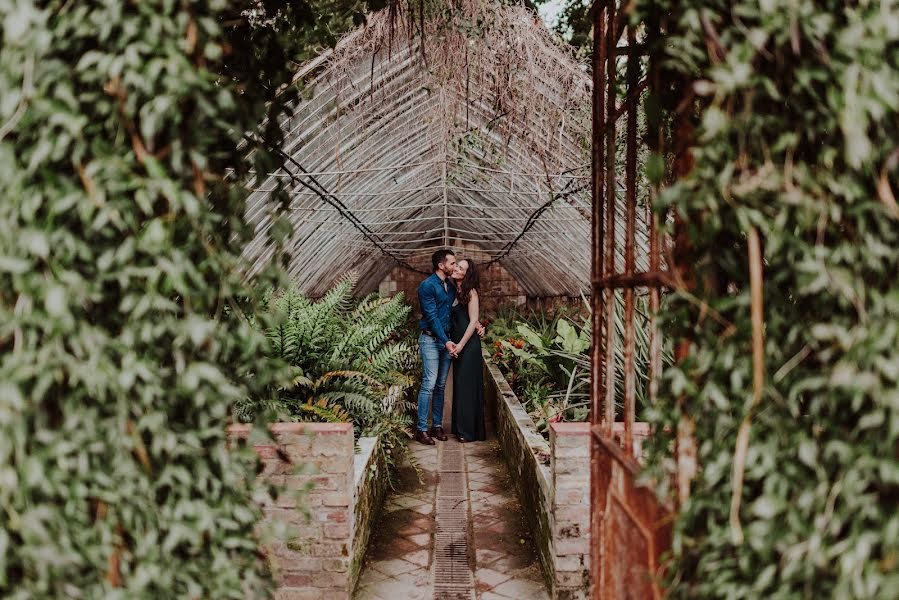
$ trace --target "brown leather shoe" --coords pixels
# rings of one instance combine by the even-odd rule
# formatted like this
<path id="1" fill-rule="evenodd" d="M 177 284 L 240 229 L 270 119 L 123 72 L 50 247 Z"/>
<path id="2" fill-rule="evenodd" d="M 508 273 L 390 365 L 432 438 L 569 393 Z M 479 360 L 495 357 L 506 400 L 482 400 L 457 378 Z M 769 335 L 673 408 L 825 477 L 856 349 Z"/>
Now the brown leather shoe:
<path id="1" fill-rule="evenodd" d="M 435 441 L 431 438 L 427 432 L 423 431 L 417 431 L 414 437 L 415 441 L 417 441 L 425 445 L 435 445 Z"/>
<path id="2" fill-rule="evenodd" d="M 436 426 L 431 428 L 430 435 L 440 441 L 447 441 L 448 438 L 444 430 L 441 426 Z"/>

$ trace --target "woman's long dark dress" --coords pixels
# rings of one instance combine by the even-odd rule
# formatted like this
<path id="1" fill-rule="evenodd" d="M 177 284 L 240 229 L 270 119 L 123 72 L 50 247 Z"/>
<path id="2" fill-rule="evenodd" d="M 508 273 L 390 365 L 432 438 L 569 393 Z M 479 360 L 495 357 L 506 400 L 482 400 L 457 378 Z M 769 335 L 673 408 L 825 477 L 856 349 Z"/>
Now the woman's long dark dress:
<path id="1" fill-rule="evenodd" d="M 486 440 L 484 405 L 482 353 L 479 335 L 475 331 L 466 343 L 460 355 L 453 363 L 453 378 L 452 433 L 468 441 Z M 452 321 L 453 341 L 457 343 L 461 340 L 470 322 L 467 305 L 460 303 L 453 307 L 451 313 Z"/>

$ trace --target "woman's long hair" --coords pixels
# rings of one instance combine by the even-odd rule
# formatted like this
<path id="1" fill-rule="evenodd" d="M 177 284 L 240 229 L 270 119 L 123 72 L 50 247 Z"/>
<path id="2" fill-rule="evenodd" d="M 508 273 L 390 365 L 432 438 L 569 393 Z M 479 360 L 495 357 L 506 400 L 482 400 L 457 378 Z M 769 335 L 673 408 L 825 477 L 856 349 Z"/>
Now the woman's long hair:
<path id="1" fill-rule="evenodd" d="M 475 264 L 471 259 L 466 258 L 465 260 L 468 264 L 468 268 L 464 277 L 461 282 L 460 287 L 459 302 L 466 305 L 470 300 L 472 290 L 476 290 L 479 294 L 480 281 L 479 274 Z"/>

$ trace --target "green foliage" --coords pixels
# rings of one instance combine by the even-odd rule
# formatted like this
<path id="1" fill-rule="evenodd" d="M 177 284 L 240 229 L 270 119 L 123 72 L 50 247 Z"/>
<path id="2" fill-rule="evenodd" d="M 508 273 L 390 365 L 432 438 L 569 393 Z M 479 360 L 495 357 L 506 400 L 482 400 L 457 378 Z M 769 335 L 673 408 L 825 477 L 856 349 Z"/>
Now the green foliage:
<path id="1" fill-rule="evenodd" d="M 350 273 L 332 287 L 320 300 L 311 301 L 294 288 L 265 294 L 267 300 L 259 319 L 268 341 L 267 356 L 289 363 L 293 375 L 290 382 L 270 385 L 263 394 L 241 400 L 235 406 L 236 416 L 242 420 L 352 421 L 357 435 L 381 435 L 392 464 L 394 450 L 402 449 L 412 423 L 410 415 L 412 407 L 402 393 L 415 381 L 409 376 L 418 358 L 410 343 L 400 338 L 411 311 L 402 294 L 387 299 L 374 294 L 360 300 L 351 298 L 357 277 Z"/>
<path id="2" fill-rule="evenodd" d="M 381 402 L 393 389 L 401 391 L 412 384 L 406 372 L 414 361 L 416 355 L 408 343 L 398 339 L 400 329 L 405 323 L 411 310 L 400 294 L 388 299 L 374 294 L 355 302 L 351 297 L 357 277 L 350 273 L 332 287 L 321 299 L 313 302 L 293 287 L 281 292 L 268 292 L 263 323 L 268 323 L 264 330 L 269 342 L 268 354 L 273 358 L 287 361 L 295 374 L 289 385 L 272 386 L 261 398 L 246 399 L 236 404 L 237 416 L 242 420 L 253 420 L 266 410 L 275 410 L 268 418 L 305 420 L 318 414 L 312 407 L 332 413 L 347 414 L 357 427 L 357 433 L 370 433 L 384 418 Z"/>
<path id="3" fill-rule="evenodd" d="M 726 3 L 708 0 L 674 3 L 640 0 L 637 9 L 647 14 L 671 14 L 665 46 L 669 66 L 697 82 L 699 124 L 692 172 L 665 193 L 660 206 L 675 209 L 688 223 L 689 253 L 684 259 L 696 272 L 698 288 L 672 297 L 664 330 L 671 339 L 691 339 L 689 359 L 669 371 L 660 388 L 663 397 L 651 415 L 658 434 L 652 463 L 660 481 L 668 481 L 666 470 L 672 456 L 671 434 L 684 416 L 695 420 L 700 471 L 677 518 L 669 582 L 671 598 L 896 598 L 899 587 L 899 378 L 899 213 L 895 201 L 899 120 L 899 7 L 894 2 L 780 1 Z M 764 262 L 764 384 L 760 403 L 753 405 L 750 300 L 747 234 L 754 227 L 762 235 Z M 739 516 L 745 539 L 741 544 L 729 523 L 737 430 L 745 417 L 752 421 Z"/>
<path id="4" fill-rule="evenodd" d="M 590 346 L 591 318 L 589 314 L 560 310 L 551 315 L 539 312 L 524 315 L 503 315 L 490 323 L 488 341 L 492 341 L 494 350 L 493 358 L 505 373 L 541 432 L 548 434 L 548 423 L 556 421 L 584 421 L 588 418 L 590 381 Z M 649 356 L 648 323 L 646 302 L 638 297 L 635 308 L 635 321 L 636 407 L 639 415 L 645 405 L 648 392 L 648 360 Z M 619 342 L 615 347 L 616 373 L 616 398 L 623 399 L 624 349 Z M 624 339 L 624 307 L 620 294 L 616 299 L 614 318 L 617 340 Z M 622 403 L 619 399 L 617 409 L 621 418 Z M 669 354 L 665 353 L 662 360 L 670 362 Z"/>
<path id="5" fill-rule="evenodd" d="M 561 3 L 562 8 L 558 18 L 558 22 L 554 24 L 554 30 L 571 45 L 585 55 L 591 54 L 593 41 L 592 32 L 594 13 L 594 3 L 583 0 L 535 0 L 535 4 L 541 5 L 549 3 Z"/>
<path id="6" fill-rule="evenodd" d="M 256 458 L 246 449 L 227 447 L 225 433 L 232 403 L 281 379 L 282 364 L 264 358 L 265 339 L 239 315 L 253 306 L 253 293 L 241 280 L 240 252 L 247 235 L 242 222 L 245 190 L 225 183 L 225 166 L 244 172 L 252 166 L 237 149 L 241 134 L 261 122 L 269 96 L 221 75 L 227 43 L 220 22 L 226 2 L 38 2 L 2 0 L 0 10 L 0 368 L 0 596 L 7 598 L 242 598 L 264 595 L 269 583 L 258 559 L 254 527 L 259 514 L 250 496 Z"/>

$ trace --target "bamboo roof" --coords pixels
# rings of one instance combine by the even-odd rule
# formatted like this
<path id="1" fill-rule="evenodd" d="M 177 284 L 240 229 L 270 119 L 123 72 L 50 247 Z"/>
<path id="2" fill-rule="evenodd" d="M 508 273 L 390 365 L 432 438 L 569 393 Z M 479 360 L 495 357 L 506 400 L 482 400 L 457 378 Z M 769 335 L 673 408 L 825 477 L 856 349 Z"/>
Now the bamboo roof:
<path id="1" fill-rule="evenodd" d="M 518 6 L 502 6 L 480 0 L 461 0 L 448 12 L 411 23 L 402 16 L 385 12 L 371 15 L 365 26 L 349 34 L 337 46 L 300 68 L 294 81 L 303 88 L 302 98 L 281 122 L 286 139 L 282 150 L 291 158 L 278 172 L 255 174 L 246 214 L 258 235 L 245 251 L 248 258 L 260 265 L 273 251 L 265 233 L 272 224 L 272 192 L 280 182 L 290 193 L 287 215 L 295 228 L 288 244 L 291 254 L 290 273 L 305 293 L 318 296 L 348 269 L 360 273 L 359 291 L 371 291 L 396 266 L 430 272 L 430 254 L 441 246 L 459 249 L 479 263 L 499 261 L 531 296 L 575 295 L 589 292 L 591 230 L 590 147 L 592 82 L 587 67 L 552 36 L 530 11 Z M 646 246 L 642 213 L 637 232 L 638 245 Z"/>

